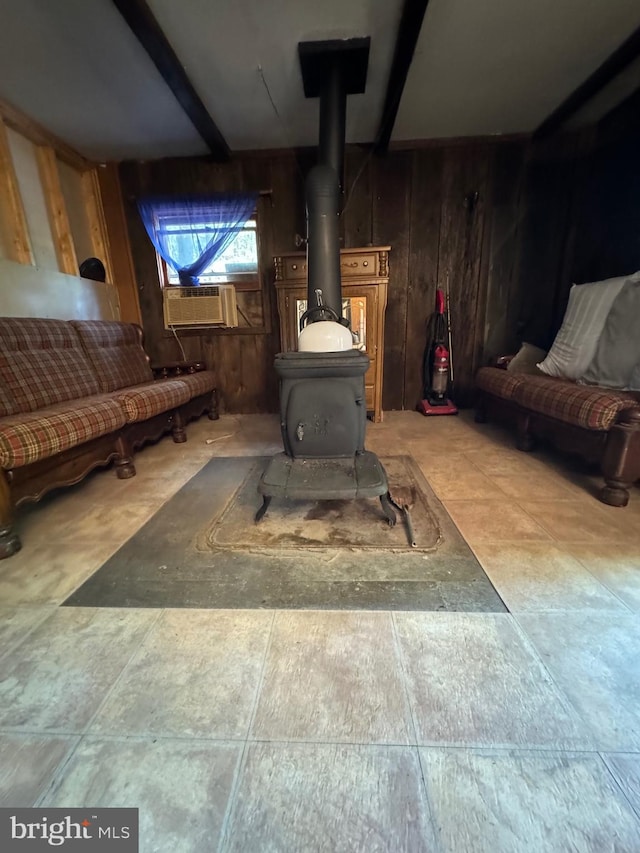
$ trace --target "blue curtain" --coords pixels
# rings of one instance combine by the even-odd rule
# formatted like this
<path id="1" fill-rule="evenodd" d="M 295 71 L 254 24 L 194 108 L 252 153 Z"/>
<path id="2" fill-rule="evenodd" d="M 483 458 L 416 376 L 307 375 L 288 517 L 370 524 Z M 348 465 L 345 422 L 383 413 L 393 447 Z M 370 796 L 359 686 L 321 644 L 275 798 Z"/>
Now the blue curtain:
<path id="1" fill-rule="evenodd" d="M 195 196 L 152 196 L 138 199 L 137 205 L 147 232 L 156 250 L 168 265 L 177 272 L 181 285 L 195 285 L 199 283 L 198 277 L 233 241 L 256 209 L 257 193 L 230 193 Z"/>

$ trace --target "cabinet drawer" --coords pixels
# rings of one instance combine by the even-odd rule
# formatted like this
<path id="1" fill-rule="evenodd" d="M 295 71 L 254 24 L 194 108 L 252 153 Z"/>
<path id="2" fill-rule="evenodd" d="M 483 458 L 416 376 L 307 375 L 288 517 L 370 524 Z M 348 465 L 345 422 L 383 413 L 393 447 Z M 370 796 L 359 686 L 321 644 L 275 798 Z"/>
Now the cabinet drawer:
<path id="1" fill-rule="evenodd" d="M 307 276 L 307 264 L 306 260 L 303 256 L 302 258 L 286 258 L 284 276 L 285 280 L 306 280 Z"/>
<path id="2" fill-rule="evenodd" d="M 362 277 L 366 276 L 371 277 L 376 276 L 376 253 L 363 253 L 361 254 L 355 254 L 341 255 L 340 262 L 341 278 Z"/>

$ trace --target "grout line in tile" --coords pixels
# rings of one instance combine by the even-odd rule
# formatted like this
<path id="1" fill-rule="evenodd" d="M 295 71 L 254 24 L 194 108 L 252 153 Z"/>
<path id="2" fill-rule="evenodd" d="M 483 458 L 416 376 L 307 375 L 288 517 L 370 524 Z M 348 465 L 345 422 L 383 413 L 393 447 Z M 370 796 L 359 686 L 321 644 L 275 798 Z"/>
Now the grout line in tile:
<path id="1" fill-rule="evenodd" d="M 419 741 L 415 715 L 413 709 L 409 692 L 409 686 L 402 646 L 399 639 L 395 612 L 391 611 L 390 616 L 391 625 L 394 648 L 397 663 L 403 688 L 405 707 L 409 714 L 413 733 L 413 745 L 417 745 Z"/>
<path id="2" fill-rule="evenodd" d="M 617 591 L 610 586 L 606 581 L 599 577 L 583 562 L 581 558 L 570 552 L 570 556 L 577 561 L 586 572 L 590 575 L 601 585 L 616 598 L 620 601 L 629 612 L 633 614 L 638 612 L 632 607 L 619 595 Z M 567 543 L 571 545 L 576 543 Z"/>
<path id="3" fill-rule="evenodd" d="M 268 656 L 271 648 L 275 619 L 278 611 L 274 609 L 272 615 L 268 636 L 257 686 L 246 732 L 239 758 L 237 762 L 221 826 L 217 850 L 221 851 L 226 843 L 228 828 L 235 806 L 237 793 L 248 757 L 247 747 L 253 726 L 264 681 Z"/>
<path id="4" fill-rule="evenodd" d="M 76 740 L 64 758 L 58 764 L 51 774 L 41 793 L 32 805 L 35 808 L 39 807 L 44 799 L 53 787 L 59 778 L 61 778 L 65 769 L 75 754 L 79 746 L 83 739 L 81 735 L 76 735 Z"/>
<path id="5" fill-rule="evenodd" d="M 428 742 L 415 744 L 373 741 L 341 741 L 325 739 L 278 739 L 272 740 L 261 738 L 245 742 L 244 738 L 180 735 L 171 734 L 143 733 L 130 734 L 74 733 L 49 730 L 48 731 L 19 729 L 3 726 L 0 730 L 0 735 L 20 735 L 40 737 L 62 737 L 84 741 L 92 740 L 122 742 L 172 741 L 196 744 L 218 744 L 225 743 L 243 745 L 247 747 L 262 744 L 273 746 L 287 746 L 287 745 L 339 747 L 366 749 L 394 749 L 415 750 L 426 749 L 459 752 L 501 753 L 508 755 L 523 753 L 545 755 L 572 756 L 602 756 L 604 753 L 596 747 L 592 749 L 583 748 L 521 744 L 479 743 Z M 640 760 L 640 751 L 626 750 L 624 752 L 605 753 L 637 756 Z"/>
<path id="6" fill-rule="evenodd" d="M 560 698 L 565 704 L 567 710 L 575 719 L 593 747 L 594 752 L 598 751 L 595 741 L 595 735 L 590 725 L 582 716 L 562 687 L 557 681 L 552 672 L 519 621 L 518 616 L 527 614 L 520 612 L 512 615 L 515 628 L 524 643 L 539 662 L 548 676 L 557 691 Z M 557 611 L 550 615 L 560 617 L 570 615 L 576 611 Z M 615 614 L 611 614 L 615 619 Z"/>
<path id="7" fill-rule="evenodd" d="M 399 639 L 395 613 L 391 612 L 391 618 L 392 630 L 395 649 L 405 697 L 405 703 L 408 709 L 413 730 L 415 756 L 418 763 L 419 772 L 430 821 L 438 852 L 442 849 L 438 838 L 437 825 L 435 819 L 435 810 L 430 795 L 418 746 L 419 740 L 415 717 L 409 693 L 408 679 L 402 647 Z"/>
<path id="8" fill-rule="evenodd" d="M 163 608 L 157 610 L 154 618 L 150 620 L 150 624 L 144 635 L 125 663 L 98 705 L 95 711 L 83 729 L 82 734 L 88 734 L 96 718 L 100 713 L 106 704 L 132 662 L 140 653 L 146 641 L 165 611 Z M 153 608 L 147 608 L 145 611 Z"/>
<path id="9" fill-rule="evenodd" d="M 23 604 L 10 607 L 2 608 L 13 611 L 17 609 L 37 609 L 42 608 L 44 611 L 41 618 L 36 621 L 26 632 L 24 635 L 16 639 L 0 652 L 0 660 L 2 660 L 12 653 L 38 628 L 43 625 L 45 621 L 52 617 L 58 608 L 58 606 L 54 604 L 38 605 Z"/>
<path id="10" fill-rule="evenodd" d="M 600 751 L 598 754 L 601 761 L 612 780 L 615 787 L 626 804 L 628 805 L 635 816 L 640 820 L 640 809 L 631 801 L 621 783 L 616 772 L 607 760 L 607 754 Z M 632 754 L 634 753 L 617 753 L 623 755 Z"/>

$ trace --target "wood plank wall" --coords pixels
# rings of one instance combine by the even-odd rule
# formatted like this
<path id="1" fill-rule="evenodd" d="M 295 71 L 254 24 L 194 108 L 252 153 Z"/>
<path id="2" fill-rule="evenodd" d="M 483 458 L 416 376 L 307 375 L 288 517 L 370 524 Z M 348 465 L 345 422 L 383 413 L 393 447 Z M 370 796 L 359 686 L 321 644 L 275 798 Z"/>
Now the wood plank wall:
<path id="1" fill-rule="evenodd" d="M 456 403 L 463 406 L 473 403 L 473 377 L 478 367 L 499 353 L 513 351 L 525 335 L 531 342 L 547 343 L 559 324 L 571 280 L 591 280 L 601 274 L 619 274 L 611 254 L 586 251 L 598 218 L 593 213 L 607 178 L 612 152 L 593 154 L 590 136 L 563 136 L 547 144 L 533 146 L 524 140 L 454 144 L 393 151 L 381 159 L 356 146 L 347 146 L 345 169 L 345 208 L 340 226 L 345 247 L 391 244 L 389 299 L 386 320 L 383 409 L 414 409 L 422 391 L 422 364 L 428 320 L 434 308 L 436 286 L 450 289 Z M 315 151 L 306 151 L 238 156 L 223 166 L 202 158 L 120 164 L 120 177 L 147 345 L 154 361 L 180 358 L 175 340 L 164 330 L 155 255 L 136 210 L 134 198 L 144 193 L 272 189 L 272 195 L 261 200 L 261 246 L 271 330 L 262 334 L 182 334 L 186 356 L 205 360 L 217 373 L 222 410 L 232 412 L 277 412 L 278 401 L 273 359 L 279 348 L 279 329 L 273 289 L 272 255 L 296 250 L 295 237 L 305 233 L 303 178 L 315 159 Z M 599 156 L 602 176 L 593 188 L 593 169 Z"/>

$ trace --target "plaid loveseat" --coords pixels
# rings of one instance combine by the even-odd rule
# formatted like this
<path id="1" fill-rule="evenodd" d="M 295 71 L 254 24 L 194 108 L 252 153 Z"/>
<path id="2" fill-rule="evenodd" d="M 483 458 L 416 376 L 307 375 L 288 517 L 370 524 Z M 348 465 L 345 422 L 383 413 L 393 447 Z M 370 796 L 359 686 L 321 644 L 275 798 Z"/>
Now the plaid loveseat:
<path id="1" fill-rule="evenodd" d="M 187 366 L 179 376 L 156 379 L 142 345 L 142 331 L 137 325 L 117 322 L 81 321 L 0 317 L 0 560 L 20 549 L 20 542 L 12 526 L 14 508 L 25 500 L 37 500 L 52 487 L 79 482 L 91 469 L 115 460 L 116 474 L 123 479 L 135 475 L 132 450 L 170 430 L 176 442 L 186 441 L 185 424 L 190 419 L 207 411 L 216 418 L 214 377 L 211 371 L 190 372 Z"/>
<path id="2" fill-rule="evenodd" d="M 640 394 L 607 389 L 543 375 L 515 374 L 498 367 L 482 367 L 476 375 L 476 387 L 479 393 L 476 415 L 476 421 L 483 422 L 489 413 L 507 416 L 516 422 L 518 432 L 517 447 L 526 451 L 533 448 L 536 438 L 546 438 L 562 449 L 574 452 L 600 464 L 605 483 L 600 495 L 601 501 L 614 506 L 626 506 L 629 498 L 629 489 L 640 477 Z"/>

